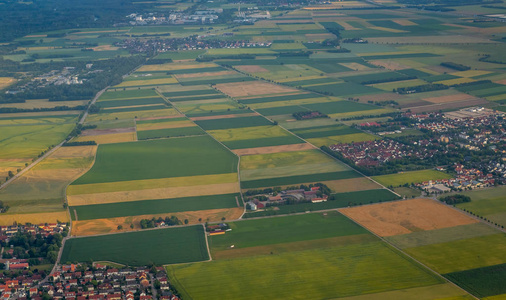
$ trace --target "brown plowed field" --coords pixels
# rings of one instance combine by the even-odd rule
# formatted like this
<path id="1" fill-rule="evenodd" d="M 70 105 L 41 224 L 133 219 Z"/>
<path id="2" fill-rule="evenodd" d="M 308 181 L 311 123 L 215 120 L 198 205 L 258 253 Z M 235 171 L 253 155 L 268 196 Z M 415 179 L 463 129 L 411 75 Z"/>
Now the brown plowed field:
<path id="1" fill-rule="evenodd" d="M 339 211 L 372 232 L 380 236 L 391 236 L 421 231 L 431 230 L 469 224 L 479 222 L 445 205 L 430 199 L 414 199 L 410 200 L 392 202 L 356 207 L 340 209 Z"/>

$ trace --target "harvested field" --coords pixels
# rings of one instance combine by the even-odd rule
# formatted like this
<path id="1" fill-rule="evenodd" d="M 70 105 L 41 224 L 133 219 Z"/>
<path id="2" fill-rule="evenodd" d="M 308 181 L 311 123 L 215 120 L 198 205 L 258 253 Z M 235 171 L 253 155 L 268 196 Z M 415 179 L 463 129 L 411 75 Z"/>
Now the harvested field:
<path id="1" fill-rule="evenodd" d="M 332 181 L 327 181 L 321 182 L 328 186 L 334 193 L 341 193 L 359 191 L 369 190 L 381 188 L 382 187 L 368 179 L 364 177 L 359 177 L 361 178 L 356 178 L 344 179 Z"/>
<path id="2" fill-rule="evenodd" d="M 399 20 L 394 20 L 392 21 L 402 26 L 415 26 L 419 25 L 409 20 L 405 19 L 397 19 Z"/>
<path id="3" fill-rule="evenodd" d="M 77 236 L 82 236 L 117 232 L 118 225 L 122 225 L 125 230 L 137 230 L 141 229 L 140 222 L 143 219 L 147 219 L 170 216 L 175 215 L 178 219 L 183 220 L 188 219 L 189 224 L 197 224 L 202 223 L 202 220 L 210 222 L 217 222 L 222 221 L 223 216 L 227 220 L 235 220 L 241 217 L 244 211 L 244 208 L 229 208 L 227 209 L 219 209 L 196 211 L 191 211 L 151 215 L 145 215 L 126 217 L 103 219 L 99 219 L 80 221 L 73 221 L 72 235 Z M 135 225 L 133 229 L 129 228 L 131 224 Z"/>
<path id="4" fill-rule="evenodd" d="M 239 149 L 233 150 L 231 151 L 240 156 L 250 155 L 275 153 L 288 152 L 307 150 L 315 149 L 315 147 L 307 142 L 302 144 L 297 144 L 287 145 L 275 146 L 263 147 L 253 148 Z"/>
<path id="5" fill-rule="evenodd" d="M 81 136 L 71 141 L 81 142 L 86 141 L 94 141 L 98 144 L 105 144 L 118 143 L 135 141 L 136 140 L 136 136 L 134 131 L 130 132 L 113 134 L 107 134 L 91 136 Z"/>
<path id="6" fill-rule="evenodd" d="M 454 102 L 459 101 L 478 100 L 478 98 L 474 97 L 474 96 L 463 93 L 459 94 L 451 95 L 446 96 L 438 97 L 436 97 L 422 98 L 422 100 L 437 104 L 442 103 Z"/>
<path id="7" fill-rule="evenodd" d="M 79 185 L 72 185 L 68 187 L 67 192 L 68 195 L 74 195 L 96 193 L 103 193 L 121 191 L 133 191 L 146 189 L 150 189 L 176 187 L 188 187 L 202 185 L 208 185 L 224 183 L 233 183 L 238 181 L 238 177 L 237 173 L 227 173 L 225 174 L 204 175 L 196 176 L 176 177 L 168 178 L 126 181 L 116 182 L 98 183 Z"/>
<path id="8" fill-rule="evenodd" d="M 91 136 L 108 135 L 124 133 L 135 132 L 135 127 L 128 127 L 124 128 L 120 128 L 106 129 L 102 129 L 86 130 L 81 133 L 81 136 Z"/>
<path id="9" fill-rule="evenodd" d="M 165 122 L 156 123 L 142 124 L 137 124 L 137 131 L 157 130 L 162 129 L 186 128 L 189 127 L 197 127 L 194 123 L 189 120 L 183 120 L 185 121 Z"/>
<path id="10" fill-rule="evenodd" d="M 362 71 L 364 70 L 368 70 L 371 68 L 359 63 L 342 63 L 339 65 L 341 65 L 348 68 L 352 70 Z"/>
<path id="11" fill-rule="evenodd" d="M 70 206 L 90 205 L 96 204 L 115 203 L 144 200 L 150 200 L 176 198 L 185 197 L 209 195 L 215 195 L 235 193 L 240 191 L 238 183 L 221 183 L 223 184 L 202 185 L 192 186 L 191 188 L 185 187 L 174 187 L 151 189 L 145 189 L 133 191 L 123 191 L 104 193 L 99 193 L 75 195 L 71 195 L 67 196 L 68 202 Z"/>
<path id="12" fill-rule="evenodd" d="M 490 103 L 483 99 L 476 98 L 474 99 L 461 101 L 444 103 L 435 104 L 422 106 L 410 107 L 409 110 L 413 113 L 431 112 L 436 111 L 443 110 L 460 108 L 464 107 L 484 105 Z M 408 108 L 402 109 L 407 110 Z"/>
<path id="13" fill-rule="evenodd" d="M 152 117 L 138 118 L 137 121 L 141 121 L 156 120 L 166 119 L 181 118 L 186 116 L 180 114 L 176 114 L 174 115 L 164 116 Z"/>
<path id="14" fill-rule="evenodd" d="M 404 98 L 402 95 L 395 93 L 385 93 L 381 94 L 365 95 L 357 97 L 358 98 L 359 98 L 361 102 L 374 101 L 379 101 L 398 100 Z"/>
<path id="15" fill-rule="evenodd" d="M 419 231 L 438 229 L 479 222 L 447 206 L 430 199 L 415 199 L 409 200 L 377 204 L 360 207 L 346 208 L 339 210 L 344 214 L 376 234 L 380 236 L 391 236 Z"/>
<path id="16" fill-rule="evenodd" d="M 76 146 L 72 147 L 61 147 L 54 152 L 48 159 L 67 158 L 74 158 L 91 157 L 95 155 L 97 148 L 97 146 Z"/>
<path id="17" fill-rule="evenodd" d="M 34 224 L 55 223 L 58 221 L 62 222 L 66 222 L 70 221 L 69 216 L 66 210 L 65 211 L 51 212 L 40 213 L 16 214 L 4 214 L 0 215 L 0 226 L 11 226 L 15 221 L 19 224 L 31 223 Z"/>
<path id="18" fill-rule="evenodd" d="M 297 92 L 297 90 L 293 88 L 278 85 L 264 82 L 256 81 L 250 81 L 252 82 L 233 83 L 216 84 L 215 87 L 222 92 L 232 97 L 240 97 L 260 95 L 273 94 L 295 92 Z"/>
<path id="19" fill-rule="evenodd" d="M 260 114 L 253 112 L 252 113 L 238 114 L 219 115 L 215 115 L 198 117 L 190 117 L 189 119 L 193 121 L 213 120 L 216 119 L 236 118 L 241 117 L 257 116 Z"/>
<path id="20" fill-rule="evenodd" d="M 260 66 L 254 65 L 244 65 L 242 66 L 236 66 L 235 68 L 241 71 L 249 73 L 261 73 L 268 72 L 270 71 Z"/>

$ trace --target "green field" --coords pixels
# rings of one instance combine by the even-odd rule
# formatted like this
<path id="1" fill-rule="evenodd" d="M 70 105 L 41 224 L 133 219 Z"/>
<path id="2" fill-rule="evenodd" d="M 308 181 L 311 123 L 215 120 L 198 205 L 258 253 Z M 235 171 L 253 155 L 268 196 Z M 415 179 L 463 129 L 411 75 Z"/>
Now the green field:
<path id="1" fill-rule="evenodd" d="M 61 258 L 61 263 L 72 262 L 109 261 L 132 266 L 144 266 L 152 263 L 158 265 L 201 261 L 209 259 L 204 234 L 204 230 L 202 226 L 198 225 L 197 226 L 174 228 L 160 229 L 136 232 L 70 239 L 66 241 Z"/>
<path id="2" fill-rule="evenodd" d="M 156 97 L 152 97 L 148 98 L 139 98 L 120 100 L 115 100 L 99 101 L 95 104 L 99 107 L 104 108 L 118 107 L 129 106 L 145 105 L 158 104 L 165 104 L 165 103 L 162 98 Z"/>
<path id="3" fill-rule="evenodd" d="M 95 163 L 89 171 L 72 184 L 83 184 L 148 179 L 214 174 L 231 173 L 237 171 L 237 157 L 229 152 L 209 136 L 197 136 L 195 137 L 177 138 L 113 144 L 100 145 L 98 149 Z"/>
<path id="4" fill-rule="evenodd" d="M 108 91 L 104 93 L 100 96 L 99 101 L 109 100 L 116 99 L 141 98 L 152 97 L 154 97 L 159 95 L 152 89 L 133 89 L 123 90 L 123 88 L 117 88 L 113 89 L 109 89 Z"/>
<path id="5" fill-rule="evenodd" d="M 190 127 L 171 128 L 163 129 L 137 131 L 138 140 L 155 139 L 159 138 L 178 137 L 187 136 L 202 135 L 206 133 L 200 128 L 196 126 L 192 126 Z"/>
<path id="6" fill-rule="evenodd" d="M 234 248 L 243 248 L 301 241 L 323 239 L 333 237 L 364 234 L 369 233 L 365 230 L 351 221 L 338 212 L 329 212 L 325 215 L 315 213 L 302 215 L 263 219 L 242 221 L 228 223 L 232 231 L 228 232 L 224 235 L 211 236 L 211 251 L 221 251 L 230 249 L 230 245 L 234 245 Z"/>
<path id="7" fill-rule="evenodd" d="M 238 128 L 258 126 L 271 125 L 272 123 L 268 120 L 262 116 L 247 116 L 249 117 L 228 118 L 207 120 L 195 121 L 196 124 L 200 126 L 205 130 L 214 130 L 234 128 Z"/>
<path id="8" fill-rule="evenodd" d="M 431 180 L 448 179 L 452 177 L 451 175 L 438 171 L 430 169 L 426 170 L 405 172 L 393 174 L 376 176 L 371 177 L 378 182 L 385 186 L 391 186 L 395 187 L 407 184 L 421 183 L 422 182 Z"/>
<path id="9" fill-rule="evenodd" d="M 344 171 L 321 173 L 301 175 L 285 176 L 286 177 L 268 178 L 255 180 L 241 181 L 241 189 L 252 189 L 264 187 L 269 187 L 282 186 L 296 184 L 325 181 L 343 179 L 362 177 L 360 174 L 353 170 L 347 170 L 349 171 Z"/>
<path id="10" fill-rule="evenodd" d="M 332 126 L 311 127 L 300 129 L 290 130 L 295 134 L 305 139 L 314 138 L 318 138 L 330 136 L 348 135 L 349 134 L 362 133 L 362 131 L 348 126 L 340 125 L 334 125 Z"/>
<path id="11" fill-rule="evenodd" d="M 496 234 L 442 243 L 404 249 L 405 252 L 411 255 L 434 270 L 442 274 L 447 273 L 461 271 L 500 264 L 506 263 L 506 236 L 504 233 Z"/>
<path id="12" fill-rule="evenodd" d="M 371 242 L 355 245 L 343 245 L 335 247 L 315 249 L 226 260 L 219 260 L 206 263 L 198 263 L 167 267 L 170 281 L 185 299 L 257 299 L 261 298 L 276 299 L 307 299 L 309 291 L 313 299 L 324 299 L 374 293 L 391 290 L 402 289 L 439 284 L 441 280 L 381 242 Z"/>
<path id="13" fill-rule="evenodd" d="M 471 202 L 459 204 L 456 207 L 470 211 L 479 216 L 485 217 L 495 223 L 506 226 L 506 186 L 499 186 L 497 187 L 480 190 L 465 192 L 461 194 L 471 197 Z"/>
<path id="14" fill-rule="evenodd" d="M 108 218 L 123 217 L 129 216 L 146 215 L 192 211 L 216 209 L 229 208 L 237 207 L 236 198 L 240 194 L 228 194 L 224 195 L 215 195 L 190 197 L 154 200 L 131 201 L 127 202 L 89 205 L 70 207 L 71 212 L 76 211 L 78 220 L 84 220 Z M 71 218 L 76 219 L 73 212 Z"/>
<path id="15" fill-rule="evenodd" d="M 474 295 L 481 298 L 491 296 L 505 294 L 506 292 L 506 286 L 504 283 L 504 279 L 506 275 L 506 263 L 498 265 L 474 269 L 446 274 L 444 276 Z"/>

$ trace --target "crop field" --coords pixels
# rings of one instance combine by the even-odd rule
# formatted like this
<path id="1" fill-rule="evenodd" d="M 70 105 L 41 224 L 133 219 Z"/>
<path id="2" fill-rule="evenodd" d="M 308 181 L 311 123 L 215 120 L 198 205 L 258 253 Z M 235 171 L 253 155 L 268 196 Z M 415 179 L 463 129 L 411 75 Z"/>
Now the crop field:
<path id="1" fill-rule="evenodd" d="M 361 177 L 361 175 L 354 171 L 350 170 L 351 171 L 344 171 L 321 173 L 308 174 L 287 176 L 272 178 L 268 178 L 253 180 L 243 180 L 241 183 L 241 189 L 248 189 L 264 187 L 283 186 L 294 184 L 307 183 L 313 183 L 317 182 L 335 180 L 352 178 Z"/>
<path id="2" fill-rule="evenodd" d="M 102 111 L 98 114 L 92 114 L 87 118 L 87 122 L 90 123 L 106 121 L 123 120 L 128 119 L 132 120 L 136 118 L 142 119 L 147 118 L 163 117 L 172 116 L 181 116 L 178 111 L 173 108 L 161 108 L 163 109 L 150 108 L 150 110 L 142 110 L 130 111 L 116 112 L 112 111 L 108 112 L 106 111 Z"/>
<path id="3" fill-rule="evenodd" d="M 503 283 L 506 272 L 506 263 L 498 265 L 474 269 L 446 274 L 444 276 L 457 284 L 474 295 L 481 298 L 491 296 L 506 294 L 506 287 Z"/>
<path id="4" fill-rule="evenodd" d="M 461 193 L 462 194 L 471 197 L 472 202 L 458 204 L 457 207 L 470 211 L 479 216 L 483 216 L 492 221 L 502 225 L 502 226 L 506 226 L 506 195 L 505 197 L 506 188 L 502 186 L 492 188 Z"/>
<path id="5" fill-rule="evenodd" d="M 404 249 L 404 251 L 422 262 L 434 270 L 442 274 L 462 271 L 506 263 L 506 238 L 504 233 L 498 233 L 496 234 L 454 241 Z"/>
<path id="6" fill-rule="evenodd" d="M 266 154 L 242 156 L 240 168 L 242 181 L 249 181 L 269 178 L 284 177 L 287 173 L 292 176 L 297 175 L 325 173 L 345 171 L 349 170 L 348 167 L 325 155 L 318 150 L 311 150 L 307 151 L 288 152 L 280 153 Z"/>
<path id="7" fill-rule="evenodd" d="M 155 91 L 151 89 L 137 89 L 121 90 L 123 89 L 118 90 L 113 88 L 114 89 L 110 89 L 104 93 L 103 93 L 99 99 L 99 101 L 103 101 L 117 99 L 142 98 L 155 97 L 159 97 Z"/>
<path id="8" fill-rule="evenodd" d="M 370 141 L 375 140 L 380 138 L 374 135 L 369 134 L 365 133 L 356 133 L 354 134 L 350 134 L 324 137 L 320 138 L 313 138 L 307 139 L 308 142 L 313 144 L 318 147 L 324 146 L 328 146 L 333 144 L 350 143 L 355 142 Z"/>
<path id="9" fill-rule="evenodd" d="M 184 102 L 176 102 L 175 104 L 179 110 L 188 116 L 198 116 L 210 113 L 217 112 L 229 112 L 238 109 L 238 104 L 235 102 L 229 100 L 225 100 L 224 102 L 205 104 L 207 103 L 195 104 L 184 104 Z"/>
<path id="10" fill-rule="evenodd" d="M 442 281 L 380 242 L 372 242 L 360 245 L 346 245 L 329 248 L 297 251 L 273 255 L 266 255 L 226 260 L 218 260 L 203 264 L 191 264 L 167 267 L 170 280 L 186 299 L 235 299 L 282 298 L 303 299 L 307 298 L 306 292 L 310 290 L 313 298 L 345 297 L 349 296 L 438 284 Z M 294 281 L 292 276 L 286 276 L 297 272 L 300 281 Z M 222 284 L 218 285 L 204 278 L 211 278 Z M 255 278 L 258 285 L 251 286 L 251 278 Z M 371 264 L 375 264 L 376 268 L 370 268 Z M 332 278 L 332 280 L 322 280 L 322 278 Z M 250 291 L 245 295 L 244 290 Z M 228 286 L 224 290 L 221 286 Z"/>
<path id="11" fill-rule="evenodd" d="M 10 207 L 8 214 L 33 213 L 33 217 L 40 219 L 40 215 L 34 214 L 36 213 L 62 211 L 62 205 L 64 201 L 65 191 L 66 186 L 74 179 L 88 169 L 92 163 L 96 148 L 95 146 L 81 146 L 79 147 L 64 147 L 60 148 L 42 162 L 6 187 L 0 190 L 0 200 Z M 1 221 L 2 217 L 11 218 L 6 215 L 2 214 Z M 25 220 L 30 217 L 24 217 Z"/>
<path id="12" fill-rule="evenodd" d="M 299 91 L 293 88 L 292 88 L 264 82 L 256 81 L 252 81 L 239 84 L 235 83 L 229 83 L 217 84 L 215 87 L 223 93 L 235 98 L 239 97 L 253 96 L 270 94 L 291 93 Z"/>
<path id="13" fill-rule="evenodd" d="M 375 176 L 371 177 L 375 180 L 385 186 L 391 186 L 395 187 L 404 185 L 405 184 L 419 183 L 431 180 L 435 180 L 446 179 L 452 178 L 452 176 L 443 172 L 430 169 L 426 170 L 405 172 L 394 174 Z"/>
<path id="14" fill-rule="evenodd" d="M 229 208 L 237 207 L 236 198 L 240 194 L 228 194 L 224 195 L 217 195 L 199 196 L 180 198 L 134 201 L 130 201 L 118 203 L 97 204 L 91 205 L 71 206 L 72 218 L 75 220 L 81 220 L 100 219 L 132 216 L 141 215 L 164 214 L 179 212 Z"/>
<path id="15" fill-rule="evenodd" d="M 170 129 L 190 127 L 194 127 L 195 125 L 193 122 L 186 118 L 171 118 L 167 119 L 160 119 L 140 121 L 136 121 L 136 127 L 137 131 L 153 130 L 164 129 Z"/>
<path id="16" fill-rule="evenodd" d="M 200 128 L 196 126 L 191 127 L 172 128 L 162 129 L 151 130 L 139 131 L 137 132 L 137 136 L 138 140 L 155 139 L 159 138 L 178 137 L 187 136 L 202 135 L 206 133 Z"/>
<path id="17" fill-rule="evenodd" d="M 152 105 L 155 104 L 165 104 L 165 103 L 162 98 L 158 97 L 151 97 L 147 98 L 136 98 L 115 100 L 99 101 L 96 105 L 101 108 L 125 107 L 132 106 Z"/>
<path id="18" fill-rule="evenodd" d="M 142 80 L 130 80 L 124 81 L 120 84 L 115 86 L 117 88 L 129 87 L 148 86 L 164 85 L 169 84 L 174 84 L 178 82 L 175 78 L 171 77 L 167 77 L 167 78 L 154 79 Z"/>
<path id="19" fill-rule="evenodd" d="M 192 262 L 205 260 L 209 259 L 204 234 L 204 230 L 202 226 L 192 226 L 190 227 L 159 229 L 146 231 L 70 239 L 65 244 L 61 259 L 63 263 L 70 262 L 105 261 L 109 261 L 132 266 L 143 266 L 152 263 L 159 265 L 163 264 Z M 128 248 L 130 251 L 123 251 Z"/>
<path id="20" fill-rule="evenodd" d="M 95 183 L 123 181 L 199 175 L 230 173 L 236 171 L 237 157 L 229 152 L 218 143 L 208 136 L 199 136 L 174 139 L 168 139 L 101 145 L 98 150 L 95 164 L 88 172 L 73 183 L 73 185 Z"/>
<path id="21" fill-rule="evenodd" d="M 338 125 L 334 125 L 330 126 L 308 127 L 306 128 L 290 130 L 295 134 L 305 139 L 312 138 L 318 138 L 330 136 L 348 135 L 349 134 L 362 133 L 362 131 L 348 126 Z"/>
<path id="22" fill-rule="evenodd" d="M 229 129 L 213 130 L 209 130 L 208 133 L 212 135 L 217 139 L 223 142 L 233 141 L 248 140 L 267 138 L 292 137 L 292 135 L 278 126 L 254 126 L 256 127 L 235 128 Z M 296 139 L 301 142 L 298 138 Z"/>
<path id="23" fill-rule="evenodd" d="M 356 235 L 370 235 L 366 230 L 352 222 L 341 214 L 335 211 L 325 213 L 314 213 L 303 215 L 279 217 L 280 218 L 270 218 L 232 222 L 228 223 L 232 231 L 228 232 L 224 235 L 212 236 L 210 241 L 212 254 L 219 251 L 229 252 L 233 252 L 238 249 L 294 242 L 324 239 L 334 237 Z M 234 245 L 234 248 L 230 249 L 230 245 Z"/>
<path id="24" fill-rule="evenodd" d="M 332 181 L 326 181 L 322 182 L 330 188 L 333 193 L 343 193 L 359 191 L 364 191 L 382 188 L 381 186 L 374 182 L 364 177 L 358 178 L 344 179 Z"/>
<path id="25" fill-rule="evenodd" d="M 2 126 L 0 132 L 0 138 L 1 142 L 0 149 L 3 159 L 12 159 L 17 158 L 30 159 L 37 156 L 51 146 L 60 143 L 70 132 L 75 124 L 63 123 L 62 124 L 42 125 L 8 126 Z"/>
<path id="26" fill-rule="evenodd" d="M 342 213 L 376 234 L 383 237 L 409 233 L 418 231 L 431 230 L 475 223 L 479 222 L 478 221 L 451 208 L 445 205 L 430 199 L 414 199 L 387 203 L 375 204 L 370 206 L 346 208 L 340 210 Z"/>
<path id="27" fill-rule="evenodd" d="M 79 142 L 90 141 L 94 141 L 98 144 L 106 144 L 119 143 L 135 141 L 136 140 L 135 133 L 136 132 L 127 132 L 123 133 L 110 134 L 96 135 L 92 135 L 80 136 L 76 138 L 75 138 L 71 141 Z"/>
<path id="28" fill-rule="evenodd" d="M 205 130 L 214 130 L 236 128 L 251 127 L 258 126 L 271 125 L 272 123 L 268 120 L 262 116 L 244 116 L 246 117 L 232 118 L 227 118 L 208 120 L 204 120 L 196 121 L 194 122 Z"/>
<path id="29" fill-rule="evenodd" d="M 441 284 L 435 285 L 390 291 L 364 295 L 340 298 L 343 300 L 367 300 L 373 298 L 379 300 L 399 299 L 408 300 L 432 300 L 436 299 L 457 300 L 472 300 L 474 298 L 451 283 Z"/>
<path id="30" fill-rule="evenodd" d="M 13 78 L 9 77 L 0 77 L 0 90 L 4 89 L 9 86 L 15 83 L 17 80 Z"/>
<path id="31" fill-rule="evenodd" d="M 425 231 L 421 231 L 386 237 L 385 239 L 390 243 L 402 249 L 411 248 L 435 244 L 460 240 L 496 234 L 499 232 L 491 227 L 482 223 L 472 223 L 474 224 L 461 225 L 457 226 Z"/>
<path id="32" fill-rule="evenodd" d="M 0 226 L 10 226 L 15 223 L 22 224 L 30 223 L 33 224 L 54 223 L 61 222 L 69 222 L 70 220 L 68 212 L 65 209 L 60 211 L 50 212 L 22 213 L 5 213 L 0 216 Z"/>
<path id="33" fill-rule="evenodd" d="M 237 173 L 228 173 L 224 174 L 203 175 L 197 176 L 177 177 L 143 180 L 125 181 L 76 185 L 72 185 L 68 187 L 67 192 L 69 196 L 86 194 L 103 193 L 134 191 L 154 189 L 160 188 L 189 187 L 203 185 L 214 185 L 230 183 L 234 183 L 238 181 Z M 165 196 L 160 198 L 167 198 Z"/>

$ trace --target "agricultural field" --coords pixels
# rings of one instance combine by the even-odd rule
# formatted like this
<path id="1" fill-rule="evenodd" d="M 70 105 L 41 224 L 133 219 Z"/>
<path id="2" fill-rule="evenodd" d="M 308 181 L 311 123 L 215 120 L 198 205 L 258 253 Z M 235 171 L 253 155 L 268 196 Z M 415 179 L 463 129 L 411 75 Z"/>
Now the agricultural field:
<path id="1" fill-rule="evenodd" d="M 371 178 L 385 186 L 399 187 L 407 184 L 411 185 L 411 184 L 424 182 L 432 180 L 448 179 L 452 177 L 451 175 L 440 171 L 432 170 L 423 170 L 419 171 L 412 171 L 386 175 L 374 176 Z"/>
<path id="2" fill-rule="evenodd" d="M 209 259 L 203 227 L 198 225 L 189 227 L 177 228 L 170 228 L 137 232 L 78 238 L 70 239 L 65 244 L 61 259 L 62 262 L 108 261 L 131 266 L 140 266 L 147 265 L 151 263 L 158 264 L 181 263 L 200 261 Z M 124 251 L 127 247 L 130 251 Z"/>
<path id="3" fill-rule="evenodd" d="M 319 298 L 363 295 L 391 290 L 404 289 L 434 285 L 439 285 L 442 281 L 374 237 L 336 212 L 330 212 L 270 219 L 235 222 L 230 224 L 232 230 L 224 235 L 212 236 L 210 242 L 213 255 L 217 257 L 214 261 L 204 264 L 192 264 L 176 266 L 168 266 L 169 277 L 178 289 L 188 298 L 195 299 L 250 297 L 241 293 L 252 277 L 258 278 L 262 283 L 262 288 L 250 287 L 252 299 L 262 295 L 279 298 L 292 297 L 304 299 L 303 289 L 309 289 Z M 216 292 L 212 285 L 201 279 L 210 276 L 218 279 L 230 288 Z M 293 282 L 285 272 L 297 268 L 303 284 Z M 319 275 L 330 274 L 338 280 L 324 281 L 315 279 L 315 266 Z M 373 261 L 380 262 L 374 270 L 364 268 Z M 262 276 L 256 276 L 265 268 L 273 270 Z M 293 234 L 299 231 L 303 234 Z M 349 276 L 352 269 L 353 276 Z M 417 278 L 416 282 L 411 280 Z"/>
<path id="4" fill-rule="evenodd" d="M 505 194 L 506 190 L 503 186 L 492 188 L 460 193 L 462 194 L 471 197 L 471 202 L 458 204 L 457 207 L 471 212 L 479 216 L 485 217 L 494 223 L 496 223 L 502 226 L 506 226 L 506 198 Z"/>

